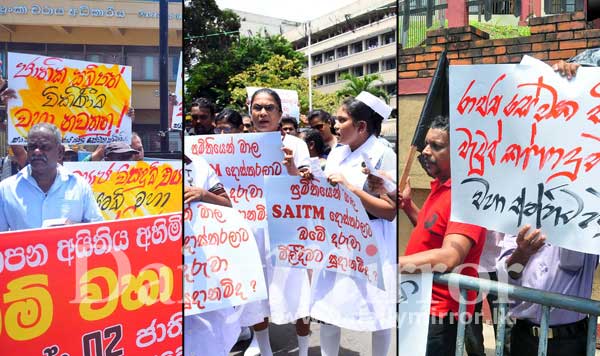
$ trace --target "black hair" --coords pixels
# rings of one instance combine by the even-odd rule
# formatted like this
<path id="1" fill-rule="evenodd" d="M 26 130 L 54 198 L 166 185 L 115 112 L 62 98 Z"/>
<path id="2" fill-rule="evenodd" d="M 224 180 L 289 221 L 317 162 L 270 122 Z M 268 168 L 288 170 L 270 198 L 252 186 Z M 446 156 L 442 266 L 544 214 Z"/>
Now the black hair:
<path id="1" fill-rule="evenodd" d="M 449 120 L 447 116 L 440 115 L 436 115 L 438 116 L 434 117 L 430 125 L 430 129 L 439 129 L 443 131 L 449 131 Z"/>
<path id="2" fill-rule="evenodd" d="M 295 130 L 298 130 L 298 123 L 294 117 L 288 116 L 283 116 L 280 121 L 280 125 L 282 125 L 285 123 L 292 123 L 294 127 Z"/>
<path id="3" fill-rule="evenodd" d="M 304 140 L 308 147 L 310 142 L 314 142 L 314 148 L 318 155 L 321 156 L 325 154 L 328 154 L 330 150 L 329 146 L 325 145 L 322 137 L 319 131 L 315 129 L 309 129 L 304 132 Z"/>
<path id="4" fill-rule="evenodd" d="M 365 121 L 367 125 L 367 131 L 369 135 L 373 134 L 378 135 L 381 131 L 381 125 L 384 118 L 376 112 L 363 102 L 351 97 L 345 100 L 342 104 L 342 108 L 343 106 L 349 114 L 353 122 L 357 123 L 360 121 Z"/>
<path id="5" fill-rule="evenodd" d="M 282 107 L 281 100 L 278 94 L 273 90 L 269 88 L 261 88 L 254 92 L 251 98 L 250 103 L 251 108 L 257 94 L 265 93 L 271 96 L 275 101 L 278 107 L 278 111 L 282 113 Z"/>
<path id="6" fill-rule="evenodd" d="M 230 123 L 233 127 L 238 128 L 243 125 L 242 116 L 236 111 L 230 108 L 225 108 L 216 116 L 215 120 L 215 124 L 221 121 L 224 121 Z"/>
<path id="7" fill-rule="evenodd" d="M 335 116 L 330 115 L 327 111 L 319 109 L 311 111 L 307 114 L 307 119 L 309 123 L 313 118 L 318 117 L 323 123 L 327 123 L 330 127 L 332 134 L 336 135 L 335 134 L 335 128 L 334 130 L 335 122 Z"/>
<path id="8" fill-rule="evenodd" d="M 212 117 L 213 116 L 214 116 L 216 112 L 216 108 L 212 101 L 206 98 L 201 97 L 192 102 L 191 107 L 198 107 L 201 109 L 208 109 Z"/>

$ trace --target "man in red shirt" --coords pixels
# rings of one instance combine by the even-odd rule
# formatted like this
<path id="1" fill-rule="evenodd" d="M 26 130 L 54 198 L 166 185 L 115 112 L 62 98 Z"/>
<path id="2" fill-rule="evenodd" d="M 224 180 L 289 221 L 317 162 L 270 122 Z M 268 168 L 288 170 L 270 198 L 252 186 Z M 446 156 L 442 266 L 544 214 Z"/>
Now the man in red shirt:
<path id="1" fill-rule="evenodd" d="M 451 179 L 448 117 L 437 116 L 433 121 L 425 139 L 425 147 L 419 160 L 429 176 L 435 179 L 431 183 L 431 192 L 420 210 L 410 198 L 410 185 L 400 195 L 400 206 L 405 212 L 415 227 L 412 233 L 404 256 L 399 257 L 399 267 L 401 272 L 425 271 L 450 272 L 454 270 L 462 274 L 477 277 L 477 267 L 485 240 L 485 228 L 473 225 L 450 221 L 451 205 Z M 448 286 L 433 283 L 427 348 L 427 355 L 454 355 L 456 342 L 458 303 L 455 297 L 459 295 L 458 290 L 450 292 Z M 467 313 L 473 313 L 474 304 L 468 304 Z M 476 292 L 469 292 L 469 300 L 475 299 Z"/>

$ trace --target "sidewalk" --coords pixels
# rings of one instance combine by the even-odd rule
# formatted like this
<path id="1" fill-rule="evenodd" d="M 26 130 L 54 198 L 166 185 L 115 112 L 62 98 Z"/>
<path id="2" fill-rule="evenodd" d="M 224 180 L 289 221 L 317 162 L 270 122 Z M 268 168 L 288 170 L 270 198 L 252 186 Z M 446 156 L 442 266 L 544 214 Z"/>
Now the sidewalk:
<path id="1" fill-rule="evenodd" d="M 291 324 L 283 325 L 270 324 L 270 338 L 273 354 L 278 356 L 291 355 L 298 355 L 297 341 L 295 331 L 295 326 Z M 369 356 L 371 353 L 371 333 L 367 332 L 359 332 L 342 329 L 339 356 Z M 309 356 L 320 356 L 319 337 L 320 324 L 316 323 L 311 323 L 311 331 L 309 351 Z M 230 352 L 230 356 L 242 356 L 244 351 L 248 345 L 248 341 L 239 344 Z M 395 330 L 393 331 L 391 347 L 388 356 L 395 356 L 397 351 Z"/>

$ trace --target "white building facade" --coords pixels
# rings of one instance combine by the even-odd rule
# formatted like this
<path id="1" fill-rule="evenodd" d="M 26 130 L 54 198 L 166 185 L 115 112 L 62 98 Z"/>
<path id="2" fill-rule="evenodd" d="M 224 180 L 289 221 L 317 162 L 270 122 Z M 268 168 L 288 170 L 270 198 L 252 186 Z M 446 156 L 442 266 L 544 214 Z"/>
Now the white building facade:
<path id="1" fill-rule="evenodd" d="M 308 45 L 308 24 L 303 24 L 285 33 L 285 37 L 292 42 L 296 50 L 300 51 L 311 58 L 311 76 L 316 79 L 313 83 L 313 88 L 324 93 L 333 93 L 342 88 L 346 81 L 340 78 L 345 73 L 350 73 L 356 76 L 362 76 L 366 74 L 377 74 L 382 78 L 382 82 L 375 82 L 376 86 L 381 86 L 387 91 L 390 97 L 389 105 L 396 108 L 397 84 L 396 43 L 398 38 L 396 8 L 396 2 L 387 0 L 368 1 L 359 0 L 349 5 L 310 21 L 311 45 Z"/>

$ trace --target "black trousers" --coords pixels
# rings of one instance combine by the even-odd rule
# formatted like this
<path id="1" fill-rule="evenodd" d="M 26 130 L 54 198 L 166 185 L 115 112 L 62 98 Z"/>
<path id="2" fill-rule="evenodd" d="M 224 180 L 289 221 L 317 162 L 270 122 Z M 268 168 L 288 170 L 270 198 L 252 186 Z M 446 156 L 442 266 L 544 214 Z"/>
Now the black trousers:
<path id="1" fill-rule="evenodd" d="M 499 307 L 497 301 L 498 297 L 494 294 L 488 293 L 485 299 L 478 302 L 475 306 L 473 319 L 471 323 L 467 324 L 465 332 L 465 346 L 468 356 L 485 356 L 485 352 L 483 332 L 483 317 L 482 313 L 483 307 L 483 302 L 486 300 L 490 308 L 494 331 L 494 334 L 497 335 L 497 331 Z M 510 356 L 510 338 L 511 322 L 507 316 L 505 332 L 504 356 Z M 480 273 L 480 277 L 494 281 L 498 280 L 496 272 L 491 272 L 487 273 Z"/>
<path id="2" fill-rule="evenodd" d="M 450 314 L 443 318 L 434 317 L 430 315 L 426 356 L 455 356 L 455 351 L 458 321 L 454 319 L 454 315 Z"/>
<path id="3" fill-rule="evenodd" d="M 547 356 L 586 356 L 587 323 L 583 321 L 577 330 L 567 335 L 561 335 L 552 339 L 548 339 Z M 519 321 L 512 327 L 511 338 L 511 352 L 513 355 L 526 356 L 537 356 L 538 351 L 539 338 L 532 335 L 529 327 Z"/>

